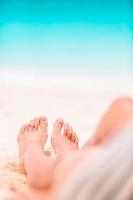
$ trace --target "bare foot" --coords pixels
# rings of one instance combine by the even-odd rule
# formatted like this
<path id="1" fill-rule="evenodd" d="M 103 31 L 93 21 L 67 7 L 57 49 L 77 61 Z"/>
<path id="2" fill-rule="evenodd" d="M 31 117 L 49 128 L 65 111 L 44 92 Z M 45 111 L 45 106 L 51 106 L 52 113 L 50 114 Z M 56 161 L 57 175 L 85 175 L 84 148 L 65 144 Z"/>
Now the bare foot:
<path id="1" fill-rule="evenodd" d="M 22 173 L 26 173 L 25 167 L 25 163 L 24 163 L 27 150 L 32 146 L 36 147 L 37 146 L 41 147 L 42 151 L 44 151 L 44 144 L 46 143 L 47 139 L 47 130 L 48 122 L 46 117 L 42 117 L 35 119 L 29 123 L 21 127 L 18 137 L 19 152 L 20 168 L 20 172 Z"/>
<path id="2" fill-rule="evenodd" d="M 58 119 L 54 124 L 53 130 L 53 134 L 51 138 L 51 143 L 56 153 L 66 152 L 76 150 L 78 150 L 78 141 L 79 141 L 77 136 L 73 131 L 71 127 L 70 128 L 69 124 L 64 124 L 64 121 L 62 119 Z M 62 133 L 62 128 L 64 128 L 63 133 L 62 135 L 61 131 Z"/>

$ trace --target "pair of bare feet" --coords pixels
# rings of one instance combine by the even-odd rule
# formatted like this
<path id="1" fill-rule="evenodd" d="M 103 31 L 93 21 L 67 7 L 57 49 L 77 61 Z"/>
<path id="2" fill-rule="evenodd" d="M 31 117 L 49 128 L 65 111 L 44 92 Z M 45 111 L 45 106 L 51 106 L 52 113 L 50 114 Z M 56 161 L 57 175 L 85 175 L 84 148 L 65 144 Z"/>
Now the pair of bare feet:
<path id="1" fill-rule="evenodd" d="M 46 117 L 40 117 L 33 120 L 21 127 L 18 137 L 19 152 L 20 166 L 20 172 L 22 173 L 26 173 L 25 166 L 25 158 L 27 154 L 28 151 L 31 147 L 36 148 L 36 146 L 40 146 L 38 147 L 42 149 L 42 152 L 44 152 L 44 148 L 48 137 L 48 121 Z M 59 154 L 62 153 L 70 151 L 78 150 L 78 141 L 79 141 L 77 136 L 70 125 L 66 123 L 61 119 L 57 119 L 54 124 L 53 127 L 53 131 L 51 139 L 51 144 L 55 152 Z M 62 133 L 63 130 L 63 135 Z"/>

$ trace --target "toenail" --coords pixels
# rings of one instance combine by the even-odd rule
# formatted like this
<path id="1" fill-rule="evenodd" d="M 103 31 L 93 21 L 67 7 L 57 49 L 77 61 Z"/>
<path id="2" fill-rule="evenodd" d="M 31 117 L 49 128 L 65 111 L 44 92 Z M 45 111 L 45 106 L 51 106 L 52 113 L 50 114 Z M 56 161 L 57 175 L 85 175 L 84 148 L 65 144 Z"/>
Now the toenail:
<path id="1" fill-rule="evenodd" d="M 46 116 L 41 116 L 40 119 L 42 120 L 46 120 L 47 119 Z"/>
<path id="2" fill-rule="evenodd" d="M 66 122 L 65 126 L 68 130 L 69 127 L 69 124 L 67 123 Z"/>
<path id="3" fill-rule="evenodd" d="M 65 121 L 61 118 L 60 117 L 57 121 L 60 123 L 63 123 Z"/>

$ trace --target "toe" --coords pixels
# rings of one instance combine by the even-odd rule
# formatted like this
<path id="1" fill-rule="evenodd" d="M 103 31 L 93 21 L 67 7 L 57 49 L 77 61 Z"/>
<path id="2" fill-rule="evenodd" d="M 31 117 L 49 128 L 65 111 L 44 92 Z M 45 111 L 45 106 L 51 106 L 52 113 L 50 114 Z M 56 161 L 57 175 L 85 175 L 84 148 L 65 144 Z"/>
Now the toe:
<path id="1" fill-rule="evenodd" d="M 64 119 L 57 119 L 54 124 L 54 128 L 53 133 L 57 133 L 55 134 L 60 133 L 61 133 L 61 130 L 63 126 L 64 121 L 62 120 Z"/>
<path id="2" fill-rule="evenodd" d="M 34 128 L 37 130 L 39 127 L 39 120 L 36 120 L 34 124 Z"/>
<path id="3" fill-rule="evenodd" d="M 40 117 L 39 121 L 40 125 L 40 130 L 45 131 L 46 133 L 48 125 L 48 121 L 46 117 L 45 116 L 41 116 L 43 117 Z"/>
<path id="4" fill-rule="evenodd" d="M 17 137 L 17 141 L 19 142 L 23 137 L 25 130 L 25 125 L 23 125 L 20 129 L 19 133 Z"/>
<path id="5" fill-rule="evenodd" d="M 29 124 L 28 129 L 29 133 L 30 132 L 34 131 L 34 124 Z"/>
<path id="6" fill-rule="evenodd" d="M 30 125 L 32 128 L 33 129 L 37 129 L 39 126 L 39 118 L 36 118 L 30 121 Z"/>
<path id="7" fill-rule="evenodd" d="M 26 124 L 25 125 L 25 133 L 29 132 L 30 126 L 30 124 L 28 123 Z"/>
<path id="8" fill-rule="evenodd" d="M 40 124 L 40 118 L 35 118 L 34 121 L 34 125 L 35 129 L 38 129 Z"/>
<path id="9" fill-rule="evenodd" d="M 77 135 L 76 134 L 75 132 L 76 138 L 75 143 L 78 144 L 79 143 L 79 139 Z"/>
<path id="10" fill-rule="evenodd" d="M 67 136 L 70 141 L 72 140 L 72 134 L 69 130 Z"/>
<path id="11" fill-rule="evenodd" d="M 69 140 L 71 140 L 72 142 L 73 138 L 73 131 L 72 127 L 69 126 L 68 132 L 68 136 Z"/>
<path id="12" fill-rule="evenodd" d="M 75 143 L 76 143 L 76 136 L 74 132 L 72 135 L 72 142 Z"/>
<path id="13" fill-rule="evenodd" d="M 33 121 L 30 121 L 30 131 L 32 131 L 36 129 L 35 124 L 35 120 L 31 120 Z"/>
<path id="14" fill-rule="evenodd" d="M 20 134 L 24 134 L 25 130 L 25 126 L 23 125 L 20 129 Z"/>
<path id="15" fill-rule="evenodd" d="M 69 128 L 69 124 L 67 123 L 65 123 L 64 126 L 64 136 L 67 137 Z"/>

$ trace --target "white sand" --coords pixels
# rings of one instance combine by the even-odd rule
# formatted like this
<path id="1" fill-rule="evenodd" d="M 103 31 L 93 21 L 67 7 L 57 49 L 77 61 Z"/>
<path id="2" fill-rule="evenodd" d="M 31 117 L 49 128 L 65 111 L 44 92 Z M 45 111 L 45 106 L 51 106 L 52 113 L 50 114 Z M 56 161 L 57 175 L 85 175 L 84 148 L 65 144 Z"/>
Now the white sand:
<path id="1" fill-rule="evenodd" d="M 0 154 L 5 155 L 15 153 L 16 155 L 17 149 L 16 138 L 18 133 L 19 127 L 24 123 L 35 117 L 42 115 L 46 115 L 49 120 L 49 136 L 52 131 L 52 124 L 57 117 L 63 117 L 66 121 L 70 123 L 79 135 L 81 144 L 92 134 L 100 118 L 107 107 L 113 99 L 119 96 L 126 95 L 133 95 L 131 88 L 132 84 L 131 77 L 127 74 L 121 75 L 100 75 L 89 73 L 85 73 L 77 72 L 77 74 L 65 72 L 59 72 L 61 73 L 46 71 L 19 71 L 15 70 L 13 71 L 5 70 L 0 72 Z M 47 146 L 50 146 L 49 141 Z"/>
<path id="2" fill-rule="evenodd" d="M 125 95 L 132 96 L 132 77 L 127 74 L 121 75 L 99 75 L 85 72 L 83 73 L 79 72 L 75 73 L 61 72 L 60 73 L 47 71 L 18 71 L 1 70 L 0 73 L 0 173 L 0 198 L 2 199 L 11 192 L 6 189 L 10 189 L 13 191 L 19 188 L 25 181 L 25 177 L 24 177 L 18 173 L 17 152 L 17 147 L 16 138 L 21 125 L 33 118 L 42 115 L 46 115 L 49 120 L 49 137 L 52 132 L 52 124 L 57 117 L 62 117 L 71 124 L 78 134 L 80 139 L 80 145 L 94 132 L 95 128 L 101 117 L 113 99 Z M 50 143 L 48 140 L 47 147 L 50 147 Z"/>

